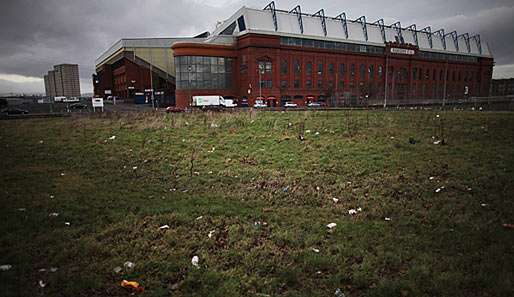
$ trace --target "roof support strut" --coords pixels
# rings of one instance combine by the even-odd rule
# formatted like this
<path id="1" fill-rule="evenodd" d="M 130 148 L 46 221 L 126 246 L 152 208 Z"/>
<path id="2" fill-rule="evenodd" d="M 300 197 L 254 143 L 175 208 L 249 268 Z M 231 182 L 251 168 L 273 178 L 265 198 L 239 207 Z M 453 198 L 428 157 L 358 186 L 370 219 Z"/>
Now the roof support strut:
<path id="1" fill-rule="evenodd" d="M 466 45 L 466 50 L 467 48 L 468 53 L 471 53 L 470 40 L 469 34 L 468 33 L 464 33 L 464 34 L 459 35 L 459 37 L 463 37 Z"/>
<path id="2" fill-rule="evenodd" d="M 475 40 L 476 44 L 480 54 L 482 54 L 482 52 L 481 39 L 479 34 L 477 34 L 471 37 L 471 38 Z"/>
<path id="3" fill-rule="evenodd" d="M 445 37 L 449 35 L 451 36 L 454 42 L 455 47 L 457 52 L 459 52 L 458 37 L 458 35 L 456 31 L 451 31 L 453 32 L 448 33 L 443 37 Z"/>
<path id="4" fill-rule="evenodd" d="M 368 40 L 368 35 L 367 28 L 366 17 L 364 16 L 362 16 L 360 17 L 353 22 L 357 22 L 361 23 L 363 32 L 365 39 L 366 43 Z"/>
<path id="5" fill-rule="evenodd" d="M 445 33 L 444 29 L 441 29 L 437 31 L 432 34 L 437 35 L 438 35 L 441 40 L 442 46 L 443 44 L 443 49 L 446 50 L 446 44 Z"/>
<path id="6" fill-rule="evenodd" d="M 386 43 L 385 28 L 384 20 L 382 19 L 381 19 L 377 20 L 377 21 L 372 24 L 374 24 L 378 25 L 380 30 L 383 42 Z"/>
<path id="7" fill-rule="evenodd" d="M 399 40 L 399 43 L 403 44 L 404 43 L 404 39 L 403 38 L 401 24 L 400 22 L 397 22 L 393 24 L 390 27 L 395 29 Z"/>
<path id="8" fill-rule="evenodd" d="M 422 29 L 421 28 L 421 32 L 426 32 L 428 36 L 429 45 L 431 49 L 433 48 L 433 44 L 431 28 L 429 25 L 428 27 L 426 27 Z"/>
<path id="9" fill-rule="evenodd" d="M 288 12 L 291 13 L 296 14 L 297 16 L 298 21 L 300 29 L 301 34 L 305 33 L 304 32 L 303 28 L 302 15 L 300 5 L 298 5 L 290 11 Z"/>
<path id="10" fill-rule="evenodd" d="M 324 33 L 324 36 L 327 36 L 326 22 L 325 19 L 324 9 L 320 9 L 319 11 L 312 15 L 313 16 L 317 16 L 321 19 L 321 23 L 322 29 Z"/>
<path id="11" fill-rule="evenodd" d="M 348 31 L 347 22 L 346 13 L 344 12 L 340 14 L 334 19 L 340 19 L 342 24 L 343 30 L 345 34 L 346 39 L 348 39 Z"/>
<path id="12" fill-rule="evenodd" d="M 410 30 L 413 34 L 413 36 L 416 46 L 420 47 L 419 46 L 418 37 L 417 33 L 416 24 L 413 24 L 408 27 L 407 26 L 407 30 Z"/>
<path id="13" fill-rule="evenodd" d="M 272 1 L 262 10 L 270 10 L 272 14 L 273 22 L 275 31 L 278 31 L 278 25 L 276 13 L 275 5 L 274 1 Z"/>

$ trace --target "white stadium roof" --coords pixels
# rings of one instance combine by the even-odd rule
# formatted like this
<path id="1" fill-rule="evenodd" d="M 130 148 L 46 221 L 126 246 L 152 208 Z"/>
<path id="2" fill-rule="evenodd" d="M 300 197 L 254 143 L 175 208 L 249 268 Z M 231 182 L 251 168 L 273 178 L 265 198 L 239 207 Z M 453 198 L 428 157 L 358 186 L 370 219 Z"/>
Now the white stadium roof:
<path id="1" fill-rule="evenodd" d="M 365 16 L 352 20 L 348 19 L 344 12 L 335 17 L 326 16 L 323 9 L 313 14 L 302 13 L 299 5 L 289 11 L 275 9 L 275 5 L 272 1 L 262 10 L 243 7 L 216 28 L 206 42 L 218 43 L 217 39 L 222 36 L 241 36 L 248 33 L 254 33 L 333 41 L 379 46 L 384 47 L 386 42 L 396 42 L 416 45 L 423 51 L 475 56 L 490 57 L 492 56 L 487 44 L 481 42 L 481 37 L 477 34 L 471 35 L 467 33 L 459 34 L 455 31 L 446 33 L 444 29 L 433 32 L 429 26 L 420 30 L 414 24 L 405 28 L 398 22 L 391 25 L 385 25 L 382 19 L 371 23 L 367 22 Z"/>

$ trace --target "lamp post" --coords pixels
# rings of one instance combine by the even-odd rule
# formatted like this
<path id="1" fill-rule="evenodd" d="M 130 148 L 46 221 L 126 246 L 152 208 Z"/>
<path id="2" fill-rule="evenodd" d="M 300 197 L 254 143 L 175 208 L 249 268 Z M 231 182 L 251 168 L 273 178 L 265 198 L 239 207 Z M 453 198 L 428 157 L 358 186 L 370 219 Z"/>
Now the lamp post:
<path id="1" fill-rule="evenodd" d="M 190 64 L 188 67 L 188 89 L 190 105 L 193 106 L 193 102 L 191 92 L 191 77 L 192 67 Z"/>

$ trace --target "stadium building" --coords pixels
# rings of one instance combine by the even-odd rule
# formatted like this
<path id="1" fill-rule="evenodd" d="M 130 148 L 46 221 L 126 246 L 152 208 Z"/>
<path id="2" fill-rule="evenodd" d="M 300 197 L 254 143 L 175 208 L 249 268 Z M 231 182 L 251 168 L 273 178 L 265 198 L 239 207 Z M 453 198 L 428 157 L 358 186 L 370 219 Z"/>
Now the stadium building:
<path id="1" fill-rule="evenodd" d="M 203 40 L 205 35 L 200 35 L 193 38 L 132 38 L 122 39 L 118 41 L 96 59 L 95 64 L 96 72 L 93 76 L 94 95 L 103 97 L 114 96 L 121 98 L 134 100 L 137 98 L 142 99 L 147 102 L 152 94 L 168 101 L 173 101 L 175 93 L 175 68 L 173 54 L 171 47 L 173 43 L 178 41 L 199 40 Z"/>
<path id="2" fill-rule="evenodd" d="M 435 101 L 461 99 L 472 96 L 488 96 L 494 62 L 489 48 L 477 34 L 447 32 L 443 29 L 433 30 L 429 27 L 420 29 L 414 24 L 405 26 L 399 22 L 387 26 L 382 19 L 370 22 L 363 16 L 351 20 L 344 12 L 334 17 L 326 15 L 323 9 L 311 14 L 303 13 L 299 5 L 288 11 L 276 9 L 272 1 L 262 10 L 244 7 L 218 26 L 207 39 L 175 42 L 172 46 L 175 61 L 176 105 L 180 107 L 190 106 L 193 95 L 221 95 L 234 98 L 238 101 L 245 100 L 251 105 L 258 99 L 270 106 L 279 106 L 291 100 L 301 106 L 313 101 L 320 101 L 330 106 L 365 104 L 374 102 L 407 103 L 418 100 Z"/>

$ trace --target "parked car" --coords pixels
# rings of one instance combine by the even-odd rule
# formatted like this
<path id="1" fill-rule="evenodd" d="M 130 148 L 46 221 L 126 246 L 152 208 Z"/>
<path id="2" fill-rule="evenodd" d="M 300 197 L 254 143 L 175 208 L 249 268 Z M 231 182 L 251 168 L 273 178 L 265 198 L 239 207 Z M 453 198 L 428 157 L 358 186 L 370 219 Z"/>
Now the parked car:
<path id="1" fill-rule="evenodd" d="M 28 114 L 29 112 L 30 111 L 18 108 L 8 108 L 4 110 L 5 113 L 9 115 L 13 115 Z"/>
<path id="2" fill-rule="evenodd" d="M 292 102 L 286 102 L 284 105 L 284 107 L 289 108 L 295 108 L 299 106 L 296 104 L 297 103 Z"/>
<path id="3" fill-rule="evenodd" d="M 166 108 L 166 112 L 169 113 L 178 113 L 185 112 L 185 109 L 183 109 L 178 107 L 172 106 L 170 106 Z"/>
<path id="4" fill-rule="evenodd" d="M 239 106 L 242 107 L 249 107 L 249 104 L 247 100 L 245 99 L 243 99 L 239 101 Z"/>
<path id="5" fill-rule="evenodd" d="M 311 102 L 306 106 L 315 108 L 323 106 L 320 104 L 322 103 L 316 102 Z"/>
<path id="6" fill-rule="evenodd" d="M 71 104 L 69 107 L 70 110 L 82 110 L 87 109 L 88 106 L 86 104 L 78 103 L 73 103 L 75 104 Z"/>
<path id="7" fill-rule="evenodd" d="M 268 107 L 267 105 L 261 102 L 256 102 L 253 107 L 256 108 L 264 108 Z"/>

